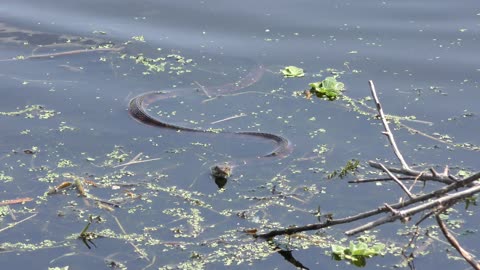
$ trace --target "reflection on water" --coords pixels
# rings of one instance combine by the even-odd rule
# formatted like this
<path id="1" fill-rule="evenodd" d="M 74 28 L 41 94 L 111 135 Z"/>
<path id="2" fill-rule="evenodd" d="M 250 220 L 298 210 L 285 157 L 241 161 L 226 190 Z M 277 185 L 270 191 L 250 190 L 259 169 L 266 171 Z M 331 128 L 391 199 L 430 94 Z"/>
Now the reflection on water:
<path id="1" fill-rule="evenodd" d="M 399 129 L 397 136 L 408 162 L 442 164 L 475 169 L 478 152 L 467 150 L 476 146 L 478 86 L 478 16 L 473 11 L 476 2 L 468 1 L 459 6 L 446 1 L 430 4 L 416 1 L 391 2 L 365 1 L 298 2 L 245 1 L 234 3 L 219 1 L 139 1 L 134 4 L 126 1 L 36 1 L 15 0 L 0 6 L 0 104 L 1 108 L 0 178 L 3 199 L 25 199 L 25 203 L 2 206 L 1 224 L 16 226 L 1 231 L 1 264 L 11 268 L 68 266 L 76 268 L 104 269 L 105 263 L 112 267 L 224 268 L 226 264 L 237 268 L 264 267 L 285 269 L 293 266 L 351 268 L 347 263 L 333 261 L 326 253 L 341 231 L 329 230 L 327 235 L 317 234 L 269 243 L 253 240 L 241 231 L 262 230 L 316 222 L 315 211 L 333 212 L 338 217 L 373 208 L 393 198 L 384 191 L 392 186 L 348 186 L 345 180 L 325 180 L 327 175 L 354 158 L 364 163 L 371 158 L 394 160 L 376 122 L 348 103 L 304 99 L 300 94 L 309 84 L 335 73 L 347 88 L 346 94 L 356 100 L 369 96 L 366 81 L 374 78 L 387 113 L 403 116 L 415 115 L 419 121 L 403 123 L 440 139 L 434 140 Z M 272 141 L 216 134 L 203 136 L 153 127 L 134 121 L 128 114 L 128 103 L 134 96 L 151 91 L 168 91 L 176 96 L 151 103 L 149 113 L 169 123 L 188 127 L 272 133 L 287 137 L 293 143 L 293 151 L 288 157 L 263 160 L 254 158 L 272 149 Z M 226 183 L 215 183 L 210 171 L 213 165 L 239 160 Z M 283 79 L 277 71 L 286 64 L 305 68 L 308 76 L 294 79 Z M 446 263 L 457 264 L 432 251 L 422 268 L 431 269 Z M 369 269 L 394 265 L 398 259 L 386 256 L 367 262 Z M 77 238 L 90 217 L 94 218 L 86 234 L 96 246 L 89 249 Z M 400 224 L 385 229 L 380 234 L 391 240 Z M 470 143 L 462 148 L 453 148 L 454 143 Z M 53 188 L 56 194 L 44 195 Z"/>

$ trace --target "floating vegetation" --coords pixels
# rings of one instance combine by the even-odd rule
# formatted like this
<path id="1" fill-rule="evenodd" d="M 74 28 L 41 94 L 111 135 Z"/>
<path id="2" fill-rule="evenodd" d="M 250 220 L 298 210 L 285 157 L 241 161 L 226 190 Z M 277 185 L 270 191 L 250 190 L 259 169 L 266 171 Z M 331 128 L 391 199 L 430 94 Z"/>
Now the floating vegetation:
<path id="1" fill-rule="evenodd" d="M 187 59 L 181 55 L 175 54 L 170 54 L 166 56 L 154 58 L 148 57 L 142 53 L 135 55 L 129 55 L 128 58 L 134 60 L 136 64 L 144 66 L 147 70 L 142 73 L 145 75 L 162 72 L 174 73 L 178 75 L 191 72 L 191 70 L 185 67 L 188 65 L 193 65 L 193 59 Z M 124 58 L 128 56 L 124 55 L 121 57 Z"/>
<path id="2" fill-rule="evenodd" d="M 354 159 L 347 161 L 347 164 L 342 168 L 338 170 L 335 170 L 328 175 L 328 179 L 331 179 L 337 177 L 337 176 L 342 179 L 343 178 L 347 176 L 348 174 L 352 174 L 356 172 L 359 166 L 359 160 L 355 160 Z"/>
<path id="3" fill-rule="evenodd" d="M 25 118 L 33 118 L 44 119 L 48 119 L 54 116 L 58 113 L 53 110 L 50 110 L 46 109 L 41 105 L 28 105 L 21 109 L 17 109 L 17 111 L 7 112 L 0 112 L 1 117 L 2 116 L 16 116 L 25 115 Z"/>
<path id="4" fill-rule="evenodd" d="M 145 39 L 143 35 L 139 35 L 141 36 L 133 36 L 132 39 L 133 40 L 141 42 L 145 42 Z"/>
<path id="5" fill-rule="evenodd" d="M 65 241 L 58 242 L 50 240 L 43 240 L 37 243 L 29 243 L 19 242 L 15 243 L 7 242 L 0 243 L 0 250 L 5 251 L 16 251 L 29 252 L 38 250 L 54 248 L 59 247 L 67 247 L 71 244 Z"/>
<path id="6" fill-rule="evenodd" d="M 204 225 L 201 224 L 205 221 L 199 209 L 193 208 L 188 209 L 178 208 L 173 208 L 171 209 L 164 209 L 162 212 L 173 217 L 186 220 L 190 228 L 187 228 L 180 226 L 170 228 L 176 238 L 183 237 L 188 237 L 186 238 L 192 237 L 194 238 L 199 236 L 204 229 Z"/>
<path id="7" fill-rule="evenodd" d="M 4 171 L 0 171 L 0 182 L 4 182 L 4 183 L 13 181 L 15 179 L 11 176 L 6 175 Z"/>
<path id="8" fill-rule="evenodd" d="M 61 122 L 59 127 L 59 131 L 61 132 L 70 131 L 75 131 L 76 129 L 77 128 L 66 125 L 66 122 Z"/>
<path id="9" fill-rule="evenodd" d="M 342 82 L 338 82 L 335 77 L 328 77 L 323 80 L 319 82 L 310 83 L 309 85 L 310 87 L 310 91 L 309 89 L 310 94 L 317 96 L 319 98 L 325 98 L 331 101 L 338 99 L 341 93 L 345 88 L 344 84 Z"/>
<path id="10" fill-rule="evenodd" d="M 349 246 L 344 246 L 336 244 L 332 244 L 332 255 L 335 260 L 347 260 L 356 266 L 361 267 L 366 267 L 366 259 L 376 256 L 381 255 L 385 255 L 386 251 L 386 245 L 382 243 L 374 243 L 373 245 L 369 245 L 364 242 L 357 242 L 351 241 Z"/>
<path id="11" fill-rule="evenodd" d="M 109 158 L 104 161 L 103 166 L 113 166 L 118 164 L 119 163 L 123 163 L 129 155 L 129 154 L 124 152 L 121 146 L 116 145 L 113 151 L 105 155 Z"/>
<path id="12" fill-rule="evenodd" d="M 288 66 L 281 70 L 280 71 L 284 77 L 288 78 L 303 77 L 305 76 L 303 69 L 295 66 Z"/>
<path id="13" fill-rule="evenodd" d="M 57 167 L 59 168 L 74 167 L 75 167 L 75 165 L 72 161 L 64 159 L 62 159 L 57 163 Z"/>

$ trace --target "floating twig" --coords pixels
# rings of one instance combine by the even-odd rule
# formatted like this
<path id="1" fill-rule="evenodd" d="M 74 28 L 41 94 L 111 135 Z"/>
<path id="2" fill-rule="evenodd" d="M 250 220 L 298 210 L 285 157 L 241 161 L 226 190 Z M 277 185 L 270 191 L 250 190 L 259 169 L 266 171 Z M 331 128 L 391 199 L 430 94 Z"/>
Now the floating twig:
<path id="1" fill-rule="evenodd" d="M 114 166 L 112 167 L 115 168 L 124 166 L 128 166 L 130 165 L 142 163 L 154 161 L 163 159 L 160 157 L 158 158 L 154 158 L 142 160 L 133 160 L 129 162 L 121 164 Z"/>
<path id="2" fill-rule="evenodd" d="M 36 216 L 39 213 L 36 213 L 32 214 L 32 215 L 25 218 L 19 221 L 12 223 L 9 224 L 5 227 L 1 229 L 0 228 L 0 232 L 2 232 L 6 230 L 14 227 L 19 224 L 24 222 Z"/>
<path id="3" fill-rule="evenodd" d="M 116 52 L 120 51 L 125 48 L 123 47 L 99 47 L 101 48 L 82 49 L 67 51 L 55 53 L 39 54 L 27 56 L 23 58 L 18 58 L 6 59 L 0 60 L 1 61 L 15 61 L 26 60 L 43 59 L 48 58 L 48 59 L 57 57 L 74 55 L 78 54 L 82 54 L 94 52 Z"/>
<path id="4" fill-rule="evenodd" d="M 141 250 L 136 244 L 131 241 L 127 241 L 135 250 L 138 254 L 140 257 L 146 259 L 149 263 L 150 261 L 149 257 L 148 259 L 148 254 L 143 250 Z M 112 215 L 122 233 L 126 236 L 127 234 L 124 228 L 117 217 L 113 215 Z"/>
<path id="5" fill-rule="evenodd" d="M 211 124 L 215 124 L 230 120 L 246 116 L 246 114 L 245 113 L 242 113 L 234 115 L 230 117 L 229 117 L 219 120 L 209 123 Z"/>
<path id="6" fill-rule="evenodd" d="M 196 81 L 193 82 L 202 90 L 202 92 L 209 98 L 211 98 L 211 95 L 210 95 L 205 87 Z"/>
<path id="7" fill-rule="evenodd" d="M 139 153 L 132 159 L 128 162 L 123 164 L 124 165 L 122 169 L 121 167 L 121 170 L 125 170 L 128 165 L 133 164 L 132 162 L 134 162 L 138 160 L 143 154 L 141 151 L 140 153 Z M 121 165 L 116 165 L 118 166 L 114 166 L 114 168 L 119 166 Z"/>
<path id="8" fill-rule="evenodd" d="M 9 200 L 6 200 L 0 201 L 0 206 L 10 205 L 15 204 L 19 204 L 32 201 L 34 199 L 27 197 L 25 198 L 21 198 Z"/>

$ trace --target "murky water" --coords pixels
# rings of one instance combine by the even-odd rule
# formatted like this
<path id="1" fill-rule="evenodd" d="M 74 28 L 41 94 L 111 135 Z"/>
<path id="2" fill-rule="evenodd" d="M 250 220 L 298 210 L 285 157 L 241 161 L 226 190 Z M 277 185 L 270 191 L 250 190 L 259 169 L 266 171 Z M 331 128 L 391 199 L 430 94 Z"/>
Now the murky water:
<path id="1" fill-rule="evenodd" d="M 348 225 L 324 231 L 326 235 L 310 235 L 308 239 L 278 239 L 274 244 L 255 240 L 241 232 L 246 229 L 266 230 L 318 222 L 314 214 L 318 207 L 339 217 L 374 208 L 386 202 L 396 202 L 402 194 L 394 184 L 347 184 L 352 178 L 327 180 L 327 175 L 354 158 L 361 162 L 360 173 L 367 174 L 366 162 L 375 158 L 396 162 L 377 121 L 348 107 L 345 101 L 308 100 L 293 93 L 305 90 L 310 82 L 321 80 L 335 72 L 346 87 L 345 94 L 354 99 L 369 97 L 368 80 L 374 80 L 387 113 L 402 116 L 416 116 L 417 121 L 401 122 L 440 140 L 410 133 L 403 127 L 395 133 L 408 162 L 427 166 L 449 164 L 453 169 L 478 170 L 478 151 L 472 151 L 480 142 L 478 113 L 480 61 L 478 54 L 480 31 L 480 5 L 475 1 L 454 2 L 450 1 L 168 1 L 41 1 L 5 0 L 0 7 L 0 112 L 0 183 L 0 199 L 33 198 L 28 202 L 1 208 L 0 262 L 4 268 L 35 268 L 61 267 L 99 269 L 125 266 L 131 269 L 222 268 L 267 268 L 290 269 L 300 265 L 284 259 L 274 248 L 291 249 L 296 262 L 311 269 L 326 268 L 349 269 L 353 267 L 344 261 L 334 261 L 328 254 L 331 243 L 342 236 Z M 176 125 L 205 129 L 268 132 L 289 138 L 294 151 L 285 158 L 256 158 L 276 148 L 272 141 L 259 138 L 221 134 L 192 134 L 148 126 L 131 118 L 127 110 L 130 98 L 149 91 L 173 91 L 178 96 L 161 100 L 151 105 L 151 114 Z M 417 258 L 415 264 L 420 269 L 465 268 L 464 262 L 447 259 L 444 244 L 436 241 L 425 247 L 431 254 Z M 211 166 L 228 161 L 235 166 L 232 176 L 222 190 L 209 174 Z M 376 240 L 401 246 L 409 239 L 395 235 L 403 223 L 381 227 Z M 391 267 L 402 262 L 402 257 L 392 254 L 367 260 L 367 269 Z M 71 187 L 52 195 L 46 193 L 63 182 L 82 182 L 90 198 L 82 197 Z M 289 64 L 301 67 L 307 72 L 304 78 L 283 78 L 278 71 Z M 89 230 L 102 237 L 86 244 L 77 238 L 91 216 L 95 218 Z M 472 212 L 470 217 L 456 216 L 466 222 L 463 228 L 476 232 L 478 220 Z M 256 83 L 234 85 L 260 67 L 265 72 L 254 77 Z M 475 233 L 460 238 L 468 249 L 478 249 Z"/>

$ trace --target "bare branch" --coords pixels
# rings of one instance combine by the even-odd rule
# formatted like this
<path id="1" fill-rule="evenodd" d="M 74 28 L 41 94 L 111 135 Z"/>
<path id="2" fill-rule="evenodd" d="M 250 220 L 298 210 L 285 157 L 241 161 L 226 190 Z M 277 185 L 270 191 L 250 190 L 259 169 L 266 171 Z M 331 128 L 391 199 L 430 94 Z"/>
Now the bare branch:
<path id="1" fill-rule="evenodd" d="M 399 160 L 404 170 L 410 170 L 410 168 L 403 157 L 403 156 L 399 150 L 393 135 L 388 124 L 388 122 L 383 111 L 382 106 L 377 96 L 377 95 L 374 84 L 372 80 L 369 80 L 370 89 L 376 105 L 377 111 L 379 112 L 385 131 L 384 133 L 388 138 L 393 149 L 395 154 Z"/>
<path id="2" fill-rule="evenodd" d="M 423 211 L 427 209 L 431 209 L 435 207 L 443 205 L 452 203 L 460 199 L 468 197 L 476 193 L 480 192 L 480 185 L 478 185 L 468 189 L 448 195 L 443 196 L 435 200 L 404 210 L 398 211 L 398 213 L 391 216 L 381 218 L 363 225 L 351 230 L 344 232 L 348 235 L 352 235 L 371 229 L 380 225 L 410 216 Z"/>
<path id="3" fill-rule="evenodd" d="M 448 229 L 442 219 L 441 219 L 439 214 L 436 215 L 436 220 L 442 232 L 448 241 L 464 258 L 474 269 L 479 270 L 480 270 L 480 265 L 473 257 L 469 252 L 462 248 L 458 241 L 456 239 L 448 230 Z"/>
<path id="4" fill-rule="evenodd" d="M 418 180 L 430 180 L 440 182 L 446 184 L 450 184 L 456 182 L 449 175 L 437 174 L 437 177 L 435 177 L 431 174 L 420 171 L 414 170 L 410 168 L 406 170 L 407 169 L 391 167 L 387 167 L 389 171 L 409 176 L 418 177 Z M 382 170 L 381 164 L 377 162 L 373 161 L 368 161 L 369 165 L 374 168 Z"/>
<path id="5" fill-rule="evenodd" d="M 385 177 L 387 178 L 375 178 L 361 179 L 349 180 L 348 183 L 362 183 L 377 182 L 390 181 L 393 179 L 389 177 Z M 417 178 L 410 176 L 406 177 L 397 177 L 397 179 L 402 180 L 414 180 Z"/>
<path id="6" fill-rule="evenodd" d="M 334 219 L 321 223 L 310 224 L 305 226 L 276 230 L 261 234 L 257 234 L 256 237 L 268 239 L 280 235 L 288 235 L 305 231 L 316 230 L 340 224 L 344 224 L 363 219 L 382 213 L 389 212 L 388 208 L 384 206 L 374 209 L 365 212 L 339 219 Z M 398 209 L 414 204 L 418 202 L 425 201 L 432 198 L 441 196 L 449 192 L 469 185 L 480 178 L 480 172 L 477 172 L 469 177 L 434 191 L 433 192 L 418 196 L 413 199 L 403 202 L 390 205 L 391 208 Z"/>

